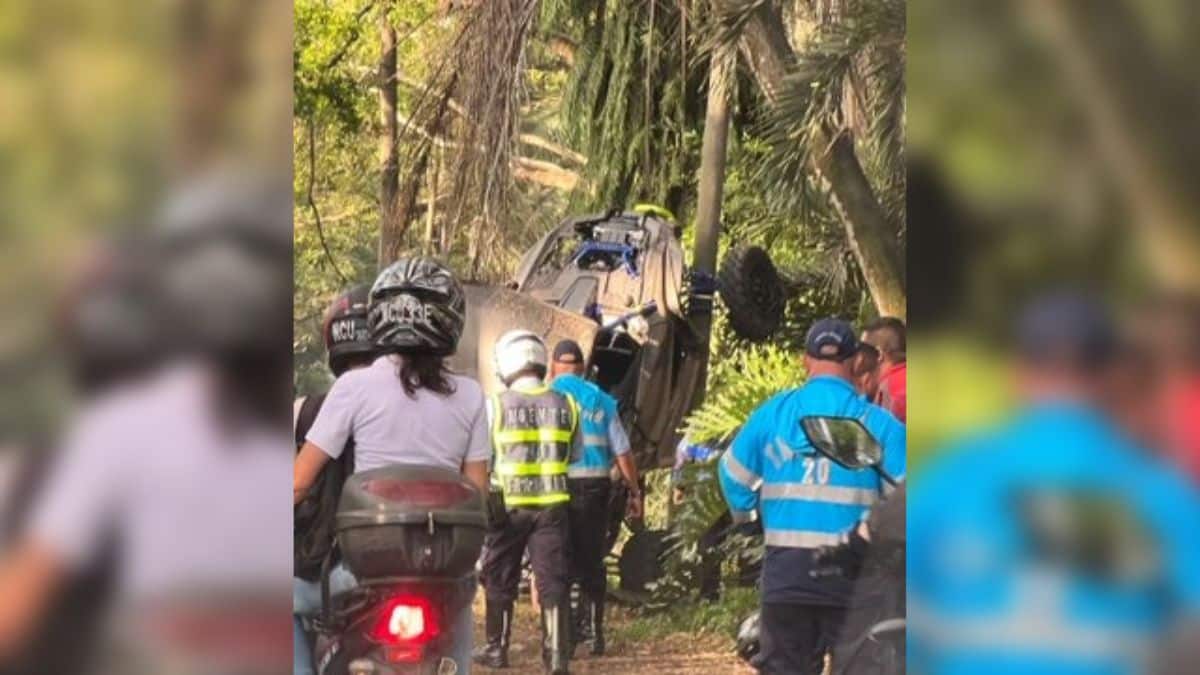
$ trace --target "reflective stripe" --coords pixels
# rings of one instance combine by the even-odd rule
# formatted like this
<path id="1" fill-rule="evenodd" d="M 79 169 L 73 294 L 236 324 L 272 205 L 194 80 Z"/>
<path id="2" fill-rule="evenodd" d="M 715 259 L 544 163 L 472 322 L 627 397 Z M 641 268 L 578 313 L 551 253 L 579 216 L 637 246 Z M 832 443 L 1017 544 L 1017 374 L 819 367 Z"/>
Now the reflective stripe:
<path id="1" fill-rule="evenodd" d="M 793 499 L 850 505 L 861 505 L 870 506 L 877 502 L 879 498 L 878 492 L 872 489 L 791 482 L 784 483 L 763 483 L 761 494 L 763 499 Z"/>
<path id="2" fill-rule="evenodd" d="M 609 477 L 611 470 L 607 467 L 585 466 L 583 467 L 568 467 L 567 473 L 568 477 L 575 478 Z"/>
<path id="3" fill-rule="evenodd" d="M 498 393 L 493 395 L 492 400 L 492 442 L 494 447 L 496 443 L 496 435 L 501 431 L 502 423 L 503 408 L 500 394 Z"/>
<path id="4" fill-rule="evenodd" d="M 503 476 L 550 476 L 567 473 L 567 462 L 513 463 L 505 462 L 496 467 L 496 472 Z"/>
<path id="5" fill-rule="evenodd" d="M 751 471 L 739 462 L 731 451 L 725 453 L 722 459 L 726 469 L 732 479 L 746 487 L 752 490 L 757 489 L 757 483 L 762 479 L 758 475 Z"/>
<path id="6" fill-rule="evenodd" d="M 604 436 L 589 434 L 584 434 L 583 439 L 583 443 L 586 445 L 607 448 L 608 444 L 608 438 Z"/>
<path id="7" fill-rule="evenodd" d="M 570 498 L 569 494 L 555 493 L 556 494 L 525 496 L 519 495 L 509 496 L 505 495 L 505 503 L 507 507 L 520 506 L 544 506 L 568 502 Z"/>
<path id="8" fill-rule="evenodd" d="M 572 432 L 553 429 L 540 428 L 538 429 L 509 429 L 496 432 L 496 441 L 501 444 L 509 444 L 539 442 L 552 443 L 570 443 L 572 439 Z"/>
<path id="9" fill-rule="evenodd" d="M 571 395 L 564 395 L 568 403 L 572 413 L 571 430 L 572 435 L 578 428 L 581 415 L 581 409 L 577 401 Z M 568 438 L 568 442 L 572 439 Z"/>
<path id="10" fill-rule="evenodd" d="M 795 548 L 816 548 L 824 546 L 832 546 L 841 543 L 844 535 L 836 533 L 796 530 L 781 530 L 767 529 L 764 536 L 766 546 L 773 546 Z"/>
<path id="11" fill-rule="evenodd" d="M 1053 653 L 1056 660 L 1087 663 L 1106 662 L 1138 663 L 1147 657 L 1154 642 L 1150 637 L 1135 630 L 1114 626 L 1073 624 L 1065 618 L 1051 618 L 1042 614 L 1023 611 L 1009 616 L 981 617 L 955 615 L 935 618 L 909 605 L 910 623 L 915 630 L 919 630 L 941 649 L 963 652 L 994 653 L 1003 650 L 1006 654 Z"/>
<path id="12" fill-rule="evenodd" d="M 574 406 L 570 399 L 543 386 L 533 388 L 503 392 L 496 399 L 498 410 L 493 437 L 496 453 L 493 475 L 499 476 L 506 503 L 511 506 L 543 506 L 568 502 L 567 474 L 571 443 L 577 418 Z M 547 427 L 536 426 L 539 421 Z"/>
<path id="13" fill-rule="evenodd" d="M 741 524 L 754 522 L 757 518 L 757 511 L 743 511 L 731 509 L 732 520 L 734 524 Z"/>
<path id="14" fill-rule="evenodd" d="M 502 488 L 504 492 L 506 503 L 513 504 L 536 505 L 546 503 L 555 503 L 569 498 L 568 485 L 568 479 L 563 473 L 552 475 L 508 476 L 502 477 Z M 548 497 L 549 501 L 538 501 Z"/>

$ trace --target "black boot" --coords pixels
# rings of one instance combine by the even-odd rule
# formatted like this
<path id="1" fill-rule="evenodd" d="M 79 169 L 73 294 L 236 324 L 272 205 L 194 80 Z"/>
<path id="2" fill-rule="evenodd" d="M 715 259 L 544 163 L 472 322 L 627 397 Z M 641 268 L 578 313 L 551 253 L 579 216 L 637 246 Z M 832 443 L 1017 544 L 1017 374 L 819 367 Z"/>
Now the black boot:
<path id="1" fill-rule="evenodd" d="M 590 629 L 592 644 L 590 653 L 594 656 L 603 656 L 605 649 L 604 624 L 605 598 L 603 594 L 598 597 L 591 599 L 588 604 Z"/>
<path id="2" fill-rule="evenodd" d="M 590 614 L 587 602 L 581 591 L 577 593 L 573 591 L 571 597 L 570 632 L 571 636 L 570 645 L 572 657 L 577 646 L 588 639 L 586 632 Z"/>
<path id="3" fill-rule="evenodd" d="M 508 668 L 508 652 L 513 613 L 513 603 L 500 604 L 489 600 L 486 603 L 485 628 L 487 643 L 475 649 L 472 660 L 477 664 L 495 669 Z"/>
<path id="4" fill-rule="evenodd" d="M 542 613 L 543 648 L 543 664 L 548 674 L 555 675 L 568 675 L 570 628 L 569 606 L 568 602 L 561 602 L 557 605 L 548 607 L 543 606 Z"/>

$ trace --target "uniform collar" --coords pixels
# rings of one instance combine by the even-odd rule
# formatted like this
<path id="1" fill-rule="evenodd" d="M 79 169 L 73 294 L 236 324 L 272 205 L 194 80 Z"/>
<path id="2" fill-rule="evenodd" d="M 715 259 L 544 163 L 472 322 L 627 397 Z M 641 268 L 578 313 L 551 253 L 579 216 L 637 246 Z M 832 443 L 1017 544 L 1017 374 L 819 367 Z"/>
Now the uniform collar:
<path id="1" fill-rule="evenodd" d="M 566 384 L 571 384 L 579 382 L 588 382 L 578 375 L 571 373 L 567 373 L 556 377 L 555 377 L 551 384 L 561 383 Z"/>
<path id="2" fill-rule="evenodd" d="M 840 377 L 833 375 L 818 375 L 808 378 L 806 385 L 811 384 L 829 384 L 842 387 L 849 390 L 857 395 L 857 391 L 849 381 Z"/>

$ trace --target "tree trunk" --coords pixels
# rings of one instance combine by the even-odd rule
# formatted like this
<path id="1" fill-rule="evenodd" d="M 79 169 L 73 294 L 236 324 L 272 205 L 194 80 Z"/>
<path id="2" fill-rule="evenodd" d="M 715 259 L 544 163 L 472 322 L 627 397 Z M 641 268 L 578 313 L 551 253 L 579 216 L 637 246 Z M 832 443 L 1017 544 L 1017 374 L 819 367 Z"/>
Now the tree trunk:
<path id="1" fill-rule="evenodd" d="M 228 130 L 230 111 L 237 109 L 239 96 L 244 98 L 245 78 L 238 75 L 251 68 L 249 47 L 256 23 L 261 17 L 257 3 L 237 3 L 217 6 L 203 0 L 185 0 L 174 7 L 173 25 L 187 28 L 174 36 L 181 41 L 174 64 L 178 81 L 188 84 L 177 89 L 179 113 L 175 121 L 172 165 L 184 174 L 201 169 L 224 150 L 222 137 Z"/>
<path id="2" fill-rule="evenodd" d="M 727 153 L 727 141 L 732 118 L 732 95 L 736 80 L 736 55 L 730 47 L 722 45 L 716 48 L 711 56 L 698 182 L 693 270 L 715 277 L 721 227 L 721 212 Z M 690 320 L 700 342 L 697 346 L 705 353 L 709 352 L 712 320 L 711 299 L 708 307 L 691 313 Z M 693 374 L 695 391 L 692 396 L 690 409 L 704 399 L 706 386 L 708 358 L 699 361 L 699 371 Z M 700 298 L 692 298 L 693 307 L 700 308 Z"/>
<path id="3" fill-rule="evenodd" d="M 896 252 L 896 234 L 885 216 L 857 159 L 851 138 L 841 133 L 831 144 L 822 136 L 816 142 L 829 149 L 815 156 L 816 167 L 832 186 L 834 201 L 842 217 L 848 240 L 861 269 L 878 312 L 883 316 L 906 317 L 906 294 Z"/>
<path id="4" fill-rule="evenodd" d="M 396 45 L 397 36 L 386 7 L 381 9 L 379 18 L 381 53 L 378 69 L 380 110 L 382 126 L 380 142 L 381 172 L 380 198 L 381 224 L 378 258 L 379 267 L 382 268 L 394 260 L 401 234 L 400 220 L 398 216 L 399 160 L 397 111 L 397 75 L 398 65 Z"/>
<path id="5" fill-rule="evenodd" d="M 698 272 L 715 275 L 718 249 L 728 135 L 731 118 L 730 90 L 733 82 L 733 55 L 723 48 L 717 48 L 711 60 L 699 175 L 696 214 L 696 231 L 693 266 Z"/>
<path id="6" fill-rule="evenodd" d="M 882 315 L 904 318 L 906 314 L 906 296 L 901 262 L 903 253 L 898 249 L 895 229 L 888 220 L 856 156 L 852 140 L 844 134 L 832 137 L 826 133 L 814 136 L 813 168 L 828 182 L 843 223 L 848 241 L 856 257 L 878 312 Z M 782 18 L 768 3 L 759 8 L 745 26 L 739 41 L 739 48 L 749 65 L 752 74 L 767 101 L 776 102 L 793 55 Z"/>
<path id="7" fill-rule="evenodd" d="M 1138 25 L 1137 14 L 1123 3 L 1105 3 L 1102 8 L 1079 2 L 1027 2 L 1022 6 L 1046 33 L 1046 41 L 1078 99 L 1084 102 L 1080 110 L 1089 123 L 1104 163 L 1132 208 L 1135 230 L 1152 275 L 1169 288 L 1200 291 L 1200 198 L 1194 188 L 1200 147 L 1192 130 L 1200 102 L 1194 82 L 1171 77 L 1174 71 L 1159 59 Z"/>
<path id="8" fill-rule="evenodd" d="M 434 242 L 435 224 L 439 186 L 439 175 L 443 153 L 442 148 L 434 148 L 435 153 L 432 170 L 427 191 L 428 195 L 427 200 L 428 204 L 424 242 L 424 253 L 431 256 L 434 252 Z"/>

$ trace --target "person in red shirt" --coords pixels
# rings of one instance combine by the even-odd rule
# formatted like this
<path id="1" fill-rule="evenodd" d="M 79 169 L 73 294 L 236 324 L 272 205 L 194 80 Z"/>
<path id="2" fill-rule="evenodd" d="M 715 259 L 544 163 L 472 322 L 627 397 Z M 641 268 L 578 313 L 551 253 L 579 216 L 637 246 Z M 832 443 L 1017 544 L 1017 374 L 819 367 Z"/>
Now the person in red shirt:
<path id="1" fill-rule="evenodd" d="M 874 346 L 860 341 L 859 350 L 852 360 L 851 370 L 855 387 L 863 397 L 872 402 L 877 400 L 879 388 L 880 364 L 880 353 Z"/>
<path id="2" fill-rule="evenodd" d="M 906 328 L 903 321 L 894 317 L 881 317 L 867 324 L 862 335 L 862 341 L 873 346 L 879 351 L 880 357 L 878 388 L 874 402 L 889 411 L 902 422 L 906 422 Z"/>
<path id="3" fill-rule="evenodd" d="M 1156 443 L 1165 455 L 1200 484 L 1200 296 L 1172 292 L 1153 299 L 1145 304 L 1137 322 L 1136 335 L 1152 358 L 1150 391 L 1141 393 L 1156 412 L 1152 428 L 1157 434 Z"/>

